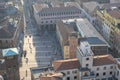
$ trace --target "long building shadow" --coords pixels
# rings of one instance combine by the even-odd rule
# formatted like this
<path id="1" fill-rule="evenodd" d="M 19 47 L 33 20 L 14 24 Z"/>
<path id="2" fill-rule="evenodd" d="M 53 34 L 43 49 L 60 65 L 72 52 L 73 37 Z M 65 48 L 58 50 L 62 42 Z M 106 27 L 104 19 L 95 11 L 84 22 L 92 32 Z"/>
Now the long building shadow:
<path id="1" fill-rule="evenodd" d="M 36 53 L 35 56 L 37 65 L 39 66 L 37 67 L 47 67 L 52 66 L 52 61 L 62 59 L 62 52 L 56 36 L 55 31 L 52 31 L 47 30 L 43 31 L 39 31 L 39 35 L 38 38 L 39 36 L 38 40 L 34 41 L 33 45 L 34 45 Z"/>

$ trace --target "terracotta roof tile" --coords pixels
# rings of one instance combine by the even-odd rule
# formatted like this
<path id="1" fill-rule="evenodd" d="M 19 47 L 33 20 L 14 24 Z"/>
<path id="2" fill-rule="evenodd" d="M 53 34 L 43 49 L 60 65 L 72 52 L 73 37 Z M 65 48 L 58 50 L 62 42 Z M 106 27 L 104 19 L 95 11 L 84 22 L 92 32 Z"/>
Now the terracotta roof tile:
<path id="1" fill-rule="evenodd" d="M 80 68 L 80 64 L 78 60 L 79 59 L 69 59 L 67 60 L 58 60 L 53 62 L 54 67 L 55 71 L 66 70 L 73 69 Z"/>
<path id="2" fill-rule="evenodd" d="M 106 65 L 115 64 L 116 62 L 116 60 L 110 55 L 104 55 L 100 56 L 95 56 L 93 60 L 93 66 L 99 66 Z"/>
<path id="3" fill-rule="evenodd" d="M 119 19 L 120 19 L 120 10 L 116 9 L 115 10 L 111 10 L 107 12 L 111 15 L 111 16 L 116 18 Z"/>

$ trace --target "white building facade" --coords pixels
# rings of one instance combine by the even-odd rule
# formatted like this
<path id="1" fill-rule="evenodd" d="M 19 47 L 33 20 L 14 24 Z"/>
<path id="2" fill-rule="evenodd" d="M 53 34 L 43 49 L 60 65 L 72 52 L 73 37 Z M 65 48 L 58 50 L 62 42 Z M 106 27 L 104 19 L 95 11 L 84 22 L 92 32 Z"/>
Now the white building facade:
<path id="1" fill-rule="evenodd" d="M 57 20 L 62 20 L 71 19 L 78 18 L 82 17 L 81 12 L 81 11 L 78 7 L 71 5 L 65 6 L 63 3 L 63 6 L 61 6 L 57 5 L 57 6 L 52 5 L 50 6 L 49 4 L 49 6 L 46 4 L 35 4 L 34 6 L 33 4 L 34 16 L 38 25 L 49 25 L 47 24 L 51 25 L 49 24 L 55 24 Z"/>
<path id="2" fill-rule="evenodd" d="M 110 55 L 104 55 L 98 56 L 94 56 L 92 51 L 91 51 L 89 43 L 85 41 L 82 41 L 80 45 L 82 46 L 78 47 L 77 54 L 77 58 L 78 58 L 81 65 L 81 69 L 84 69 L 80 71 L 81 75 L 80 76 L 81 80 L 109 80 L 113 79 L 114 76 L 115 78 L 117 67 L 116 60 Z M 83 72 L 84 74 L 84 75 L 82 74 Z M 119 78 L 117 79 L 119 80 Z"/>
<path id="3" fill-rule="evenodd" d="M 110 33 L 110 27 L 104 23 L 102 30 L 103 33 L 102 34 L 104 38 L 108 41 L 109 41 Z"/>

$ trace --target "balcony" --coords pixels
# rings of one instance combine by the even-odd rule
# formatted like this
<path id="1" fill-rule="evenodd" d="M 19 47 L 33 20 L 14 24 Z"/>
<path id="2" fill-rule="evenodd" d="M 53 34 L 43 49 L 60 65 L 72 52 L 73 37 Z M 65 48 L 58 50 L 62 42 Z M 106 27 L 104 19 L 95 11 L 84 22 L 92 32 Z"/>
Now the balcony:
<path id="1" fill-rule="evenodd" d="M 90 73 L 91 74 L 82 76 L 82 80 L 86 80 L 95 79 L 96 76 L 95 76 L 94 72 L 90 72 Z"/>

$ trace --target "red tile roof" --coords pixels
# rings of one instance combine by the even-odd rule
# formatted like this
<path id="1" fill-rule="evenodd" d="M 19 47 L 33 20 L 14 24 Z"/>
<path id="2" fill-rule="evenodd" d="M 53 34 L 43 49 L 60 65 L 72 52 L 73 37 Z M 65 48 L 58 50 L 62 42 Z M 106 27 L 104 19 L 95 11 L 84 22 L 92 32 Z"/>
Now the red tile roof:
<path id="1" fill-rule="evenodd" d="M 116 64 L 116 60 L 110 55 L 103 55 L 101 56 L 95 56 L 93 60 L 93 66 L 100 66 L 105 65 Z"/>
<path id="2" fill-rule="evenodd" d="M 120 19 L 120 10 L 118 9 L 114 9 L 116 10 L 112 10 L 108 11 L 108 15 L 109 14 L 113 17 L 114 17 L 118 19 Z"/>
<path id="3" fill-rule="evenodd" d="M 58 60 L 53 62 L 54 67 L 55 71 L 66 70 L 73 69 L 80 68 L 80 64 L 78 59 L 70 59 L 66 60 Z"/>

